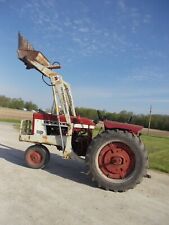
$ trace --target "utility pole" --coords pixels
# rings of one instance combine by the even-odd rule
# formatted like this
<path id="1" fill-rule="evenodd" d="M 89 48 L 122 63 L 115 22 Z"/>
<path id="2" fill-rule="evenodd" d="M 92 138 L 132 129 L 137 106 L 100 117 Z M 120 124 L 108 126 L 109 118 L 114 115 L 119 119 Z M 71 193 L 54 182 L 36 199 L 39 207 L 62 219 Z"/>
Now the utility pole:
<path id="1" fill-rule="evenodd" d="M 149 117 L 148 130 L 147 134 L 149 135 L 150 127 L 151 129 L 151 125 L 152 111 L 152 105 L 150 105 Z"/>

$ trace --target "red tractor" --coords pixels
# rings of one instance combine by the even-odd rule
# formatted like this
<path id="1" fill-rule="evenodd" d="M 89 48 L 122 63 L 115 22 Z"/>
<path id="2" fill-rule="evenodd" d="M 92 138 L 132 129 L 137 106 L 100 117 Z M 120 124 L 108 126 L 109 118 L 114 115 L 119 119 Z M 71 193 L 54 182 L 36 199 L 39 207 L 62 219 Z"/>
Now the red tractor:
<path id="1" fill-rule="evenodd" d="M 40 51 L 36 51 L 28 41 L 24 37 L 19 34 L 18 41 L 18 58 L 25 63 L 27 69 L 33 68 L 37 70 L 44 76 L 49 78 L 51 87 L 53 92 L 53 97 L 54 101 L 52 114 L 40 111 L 40 112 L 34 114 L 32 120 L 26 120 L 21 122 L 21 126 L 19 140 L 22 141 L 34 143 L 34 145 L 30 146 L 25 152 L 25 159 L 28 166 L 36 169 L 45 167 L 50 158 L 50 153 L 46 146 L 47 145 L 51 145 L 56 146 L 57 149 L 63 151 L 63 158 L 68 159 L 74 156 L 76 156 L 85 161 L 88 169 L 88 174 L 91 176 L 92 180 L 96 182 L 97 186 L 109 190 L 122 192 L 132 188 L 137 184 L 140 183 L 146 172 L 148 163 L 147 152 L 140 138 L 141 131 L 143 127 L 136 125 L 111 121 L 104 119 L 103 122 L 104 127 L 103 131 L 93 138 L 93 132 L 96 124 L 91 120 L 87 118 L 76 116 L 73 100 L 69 84 L 65 82 L 60 74 L 52 70 L 55 69 L 60 69 L 60 64 L 56 63 L 52 64 L 49 61 Z"/>

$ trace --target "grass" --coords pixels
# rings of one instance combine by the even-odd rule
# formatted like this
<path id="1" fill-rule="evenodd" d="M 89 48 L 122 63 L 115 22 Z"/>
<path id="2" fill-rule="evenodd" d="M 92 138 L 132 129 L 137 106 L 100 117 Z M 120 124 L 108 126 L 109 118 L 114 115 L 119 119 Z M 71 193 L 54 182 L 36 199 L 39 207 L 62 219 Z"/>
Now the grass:
<path id="1" fill-rule="evenodd" d="M 20 123 L 20 120 L 16 119 L 12 119 L 4 118 L 0 118 L 0 122 L 4 122 L 15 123 L 17 124 Z"/>
<path id="2" fill-rule="evenodd" d="M 149 161 L 149 166 L 152 170 L 153 169 L 159 170 L 164 172 L 169 173 L 169 137 L 162 137 L 152 136 L 142 135 L 142 139 L 148 151 Z"/>

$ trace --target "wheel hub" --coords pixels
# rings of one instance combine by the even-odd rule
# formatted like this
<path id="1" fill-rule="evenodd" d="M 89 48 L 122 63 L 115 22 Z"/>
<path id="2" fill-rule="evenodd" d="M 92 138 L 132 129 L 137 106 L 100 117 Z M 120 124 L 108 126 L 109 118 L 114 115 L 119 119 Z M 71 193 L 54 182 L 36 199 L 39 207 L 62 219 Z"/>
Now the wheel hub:
<path id="1" fill-rule="evenodd" d="M 31 153 L 30 156 L 31 161 L 36 164 L 41 162 L 42 161 L 42 157 L 40 153 L 35 151 Z"/>
<path id="2" fill-rule="evenodd" d="M 111 160 L 111 162 L 110 163 L 114 165 L 122 165 L 123 163 L 123 158 L 116 156 L 114 156 Z"/>
<path id="3" fill-rule="evenodd" d="M 103 174 L 110 178 L 115 179 L 122 179 L 129 175 L 133 169 L 135 163 L 135 159 L 134 155 L 130 149 L 127 145 L 119 142 L 116 142 L 108 144 L 101 149 L 98 159 L 98 163 L 99 167 Z"/>

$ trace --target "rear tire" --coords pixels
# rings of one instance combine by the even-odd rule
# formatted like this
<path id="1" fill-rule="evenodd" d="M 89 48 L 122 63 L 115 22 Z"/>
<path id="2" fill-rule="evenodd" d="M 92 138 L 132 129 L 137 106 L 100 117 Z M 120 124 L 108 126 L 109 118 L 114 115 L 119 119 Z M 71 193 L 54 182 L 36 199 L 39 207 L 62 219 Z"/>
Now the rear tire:
<path id="1" fill-rule="evenodd" d="M 144 145 L 141 141 L 140 138 L 131 133 L 119 130 L 107 130 L 94 138 L 89 147 L 87 151 L 86 158 L 86 162 L 90 176 L 92 177 L 92 180 L 96 182 L 98 186 L 103 188 L 107 190 L 117 191 L 122 192 L 135 187 L 139 183 L 140 183 L 143 177 L 146 173 L 147 168 L 148 164 L 147 156 L 147 152 L 144 147 Z"/>
<path id="2" fill-rule="evenodd" d="M 27 166 L 31 168 L 36 169 L 44 168 L 49 161 L 50 157 L 50 154 L 48 150 L 45 146 L 41 145 L 32 145 L 34 146 L 30 146 L 25 152 L 25 155 L 24 156 Z"/>

